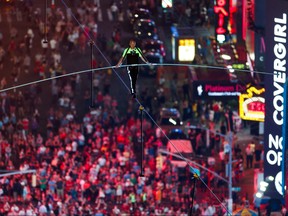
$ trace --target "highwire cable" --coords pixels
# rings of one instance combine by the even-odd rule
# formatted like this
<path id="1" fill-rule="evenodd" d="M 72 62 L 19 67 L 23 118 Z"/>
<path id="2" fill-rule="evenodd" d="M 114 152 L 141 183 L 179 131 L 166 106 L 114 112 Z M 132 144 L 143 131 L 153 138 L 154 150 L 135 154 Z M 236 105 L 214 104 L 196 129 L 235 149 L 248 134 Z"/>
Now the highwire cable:
<path id="1" fill-rule="evenodd" d="M 0 90 L 0 93 L 3 92 L 12 90 L 20 88 L 34 84 L 36 84 L 56 79 L 59 79 L 64 77 L 71 76 L 79 74 L 91 72 L 91 68 L 86 70 L 82 70 L 65 74 L 60 75 L 47 78 L 39 80 L 33 81 L 27 83 L 21 84 L 6 88 Z M 171 63 L 163 63 L 161 64 L 155 63 L 150 64 L 153 66 L 183 66 L 199 68 L 207 68 L 214 69 L 227 70 L 227 68 L 223 67 L 212 66 L 206 65 L 191 64 Z M 111 69 L 115 69 L 117 67 L 113 66 L 105 66 L 107 67 L 96 68 L 92 69 L 93 72 L 96 71 Z M 120 68 L 124 68 L 130 66 L 145 66 L 150 67 L 146 64 L 133 64 L 131 65 L 122 65 L 118 67 Z M 254 71 L 252 72 L 262 74 L 268 75 L 272 75 L 274 74 L 262 71 Z M 128 90 L 129 92 L 129 88 L 125 83 L 121 77 L 120 78 L 120 79 Z M 246 70 L 238 70 L 240 71 L 249 73 L 252 71 Z M 117 72 L 115 73 L 119 76 Z"/>
<path id="2" fill-rule="evenodd" d="M 5 88 L 0 90 L 0 94 L 2 92 L 13 90 L 14 90 L 34 84 L 36 84 L 52 80 L 75 75 L 92 72 L 91 71 L 91 68 L 86 70 L 82 70 L 69 73 L 51 77 L 39 80 L 32 81 L 27 83 L 17 85 L 10 87 Z M 153 63 L 150 65 L 155 66 L 183 66 L 199 68 L 209 68 L 213 69 L 217 68 L 218 69 L 225 70 L 228 68 L 222 67 L 218 67 L 206 65 L 208 66 L 206 66 L 194 64 L 188 64 L 168 63 L 156 64 Z M 117 67 L 113 66 L 105 66 L 107 67 L 95 68 L 92 71 L 98 71 L 110 69 L 114 69 Z M 130 66 L 149 66 L 146 64 L 135 64 L 131 65 L 122 65 L 118 67 L 120 68 L 124 68 Z M 267 75 L 273 75 L 272 73 L 264 72 L 259 72 L 260 73 Z M 121 77 L 120 77 L 122 82 L 124 83 L 128 90 L 129 90 L 129 88 L 125 83 Z M 249 72 L 250 74 L 250 71 L 246 70 L 241 70 L 244 72 Z M 259 71 L 254 71 L 255 73 L 259 73 L 257 72 Z"/>

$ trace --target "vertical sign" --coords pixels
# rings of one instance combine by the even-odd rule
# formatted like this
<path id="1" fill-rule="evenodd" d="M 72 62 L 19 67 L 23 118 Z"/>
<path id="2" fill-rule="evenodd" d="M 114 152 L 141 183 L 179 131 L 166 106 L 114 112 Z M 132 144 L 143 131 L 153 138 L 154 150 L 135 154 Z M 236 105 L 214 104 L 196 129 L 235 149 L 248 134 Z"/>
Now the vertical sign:
<path id="1" fill-rule="evenodd" d="M 268 52 L 266 52 L 266 71 L 271 74 L 265 75 L 265 99 L 266 103 L 265 114 L 264 155 L 265 153 L 264 163 L 264 177 L 273 176 L 274 180 L 270 183 L 265 195 L 272 197 L 270 198 L 283 199 L 282 183 L 282 173 L 281 169 L 283 156 L 282 152 L 283 148 L 283 140 L 282 129 L 284 122 L 284 85 L 286 81 L 287 65 L 287 22 L 288 2 L 285 0 L 266 0 L 266 23 L 265 27 L 266 31 L 265 39 Z"/>
<path id="2" fill-rule="evenodd" d="M 217 42 L 222 43 L 226 41 L 226 38 L 229 34 L 228 26 L 229 22 L 229 4 L 230 0 L 216 0 L 214 5 L 215 19 L 216 23 L 215 24 L 215 34 Z"/>
<path id="3" fill-rule="evenodd" d="M 287 173 L 287 158 L 288 154 L 287 147 L 287 135 L 288 131 L 287 122 L 288 117 L 287 114 L 288 114 L 287 107 L 288 102 L 287 100 L 288 96 L 287 92 L 288 84 L 286 81 L 285 85 L 284 90 L 285 99 L 284 97 L 284 105 L 285 109 L 284 118 L 284 123 L 282 128 L 283 132 L 283 143 L 282 156 L 283 154 L 282 171 L 283 175 L 282 176 L 282 183 L 283 181 L 282 188 L 283 194 L 285 198 L 285 203 L 287 207 L 288 204 L 288 197 L 286 192 L 285 194 L 285 185 L 288 185 L 288 181 L 286 177 L 288 176 Z"/>

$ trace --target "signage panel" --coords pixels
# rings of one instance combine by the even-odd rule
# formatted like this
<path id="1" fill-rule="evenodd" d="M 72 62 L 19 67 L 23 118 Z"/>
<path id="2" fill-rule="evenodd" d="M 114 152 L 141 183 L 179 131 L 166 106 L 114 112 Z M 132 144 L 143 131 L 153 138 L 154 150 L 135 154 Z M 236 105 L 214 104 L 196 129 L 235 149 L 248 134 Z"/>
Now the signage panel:
<path id="1" fill-rule="evenodd" d="M 226 82 L 220 82 L 222 83 L 216 82 L 208 82 L 194 81 L 193 84 L 193 94 L 195 99 L 205 98 L 224 97 L 236 97 L 240 96 L 241 92 L 243 92 L 246 90 L 246 86 L 242 84 Z"/>
<path id="2" fill-rule="evenodd" d="M 178 60 L 181 62 L 193 61 L 195 57 L 195 39 L 179 39 L 178 42 Z"/>
<path id="3" fill-rule="evenodd" d="M 265 27 L 266 31 L 265 38 L 267 50 L 265 59 L 266 71 L 271 74 L 265 76 L 265 101 L 270 103 L 265 103 L 265 122 L 264 145 L 264 179 L 269 176 L 273 176 L 274 179 L 265 193 L 265 195 L 272 197 L 270 198 L 283 199 L 282 183 L 282 173 L 281 169 L 282 163 L 282 158 L 283 140 L 282 129 L 284 121 L 284 85 L 286 81 L 287 74 L 287 22 L 288 2 L 284 0 L 266 0 L 266 23 Z"/>
<path id="4" fill-rule="evenodd" d="M 253 87 L 248 88 L 246 93 L 241 94 L 239 97 L 239 114 L 241 118 L 245 120 L 260 121 L 264 121 L 265 113 L 265 99 L 263 95 L 264 91 L 265 93 L 265 88 L 258 89 L 252 86 Z"/>

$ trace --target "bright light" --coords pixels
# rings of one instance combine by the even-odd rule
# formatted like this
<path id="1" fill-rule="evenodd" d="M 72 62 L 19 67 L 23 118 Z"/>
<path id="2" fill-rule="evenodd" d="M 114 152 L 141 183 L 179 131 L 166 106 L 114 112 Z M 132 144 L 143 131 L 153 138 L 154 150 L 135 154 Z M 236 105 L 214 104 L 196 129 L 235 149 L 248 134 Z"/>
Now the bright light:
<path id="1" fill-rule="evenodd" d="M 217 35 L 217 36 L 216 40 L 220 43 L 222 43 L 226 40 L 225 35 Z"/>
<path id="2" fill-rule="evenodd" d="M 173 124 L 174 125 L 178 124 L 177 123 L 174 119 L 170 118 L 169 117 L 169 122 Z"/>
<path id="3" fill-rule="evenodd" d="M 249 53 L 250 58 L 253 62 L 255 59 L 255 54 L 253 53 Z"/>
<path id="4" fill-rule="evenodd" d="M 233 69 L 231 65 L 227 65 L 227 69 L 228 68 L 230 73 L 234 73 L 235 70 Z"/>
<path id="5" fill-rule="evenodd" d="M 196 40 L 187 38 L 188 39 L 179 39 L 178 44 L 178 60 L 182 62 L 183 61 L 193 61 L 195 56 L 195 41 Z"/>
<path id="6" fill-rule="evenodd" d="M 231 60 L 231 56 L 230 56 L 226 54 L 223 54 L 221 55 L 222 59 L 227 60 Z"/>
<path id="7" fill-rule="evenodd" d="M 268 176 L 267 179 L 268 180 L 272 182 L 273 180 L 274 182 L 274 177 L 272 176 Z"/>
<path id="8" fill-rule="evenodd" d="M 162 0 L 162 8 L 171 8 L 173 5 L 172 0 Z"/>
<path id="9" fill-rule="evenodd" d="M 183 125 L 183 122 L 181 120 L 180 125 Z"/>
<path id="10" fill-rule="evenodd" d="M 262 186 L 260 187 L 260 191 L 265 192 L 267 188 Z"/>
<path id="11" fill-rule="evenodd" d="M 261 192 L 257 192 L 256 195 L 257 198 L 262 198 L 263 197 L 263 193 Z"/>
<path id="12" fill-rule="evenodd" d="M 263 181 L 260 182 L 260 187 L 267 187 L 269 184 L 267 182 Z"/>

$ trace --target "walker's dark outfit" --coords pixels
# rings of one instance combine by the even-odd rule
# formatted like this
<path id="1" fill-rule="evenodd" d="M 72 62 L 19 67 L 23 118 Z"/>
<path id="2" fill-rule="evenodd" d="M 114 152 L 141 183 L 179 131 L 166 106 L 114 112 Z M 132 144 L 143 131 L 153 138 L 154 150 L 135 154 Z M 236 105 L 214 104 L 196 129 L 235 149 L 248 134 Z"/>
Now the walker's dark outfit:
<path id="1" fill-rule="evenodd" d="M 143 57 L 142 53 L 140 49 L 136 47 L 133 49 L 129 47 L 124 50 L 122 55 L 123 59 L 126 57 L 127 57 L 127 65 L 136 64 L 138 64 L 139 60 L 140 55 L 141 56 Z M 136 83 L 138 76 L 138 66 L 130 66 L 126 68 L 129 76 L 131 89 L 131 93 L 132 95 L 136 94 Z"/>

